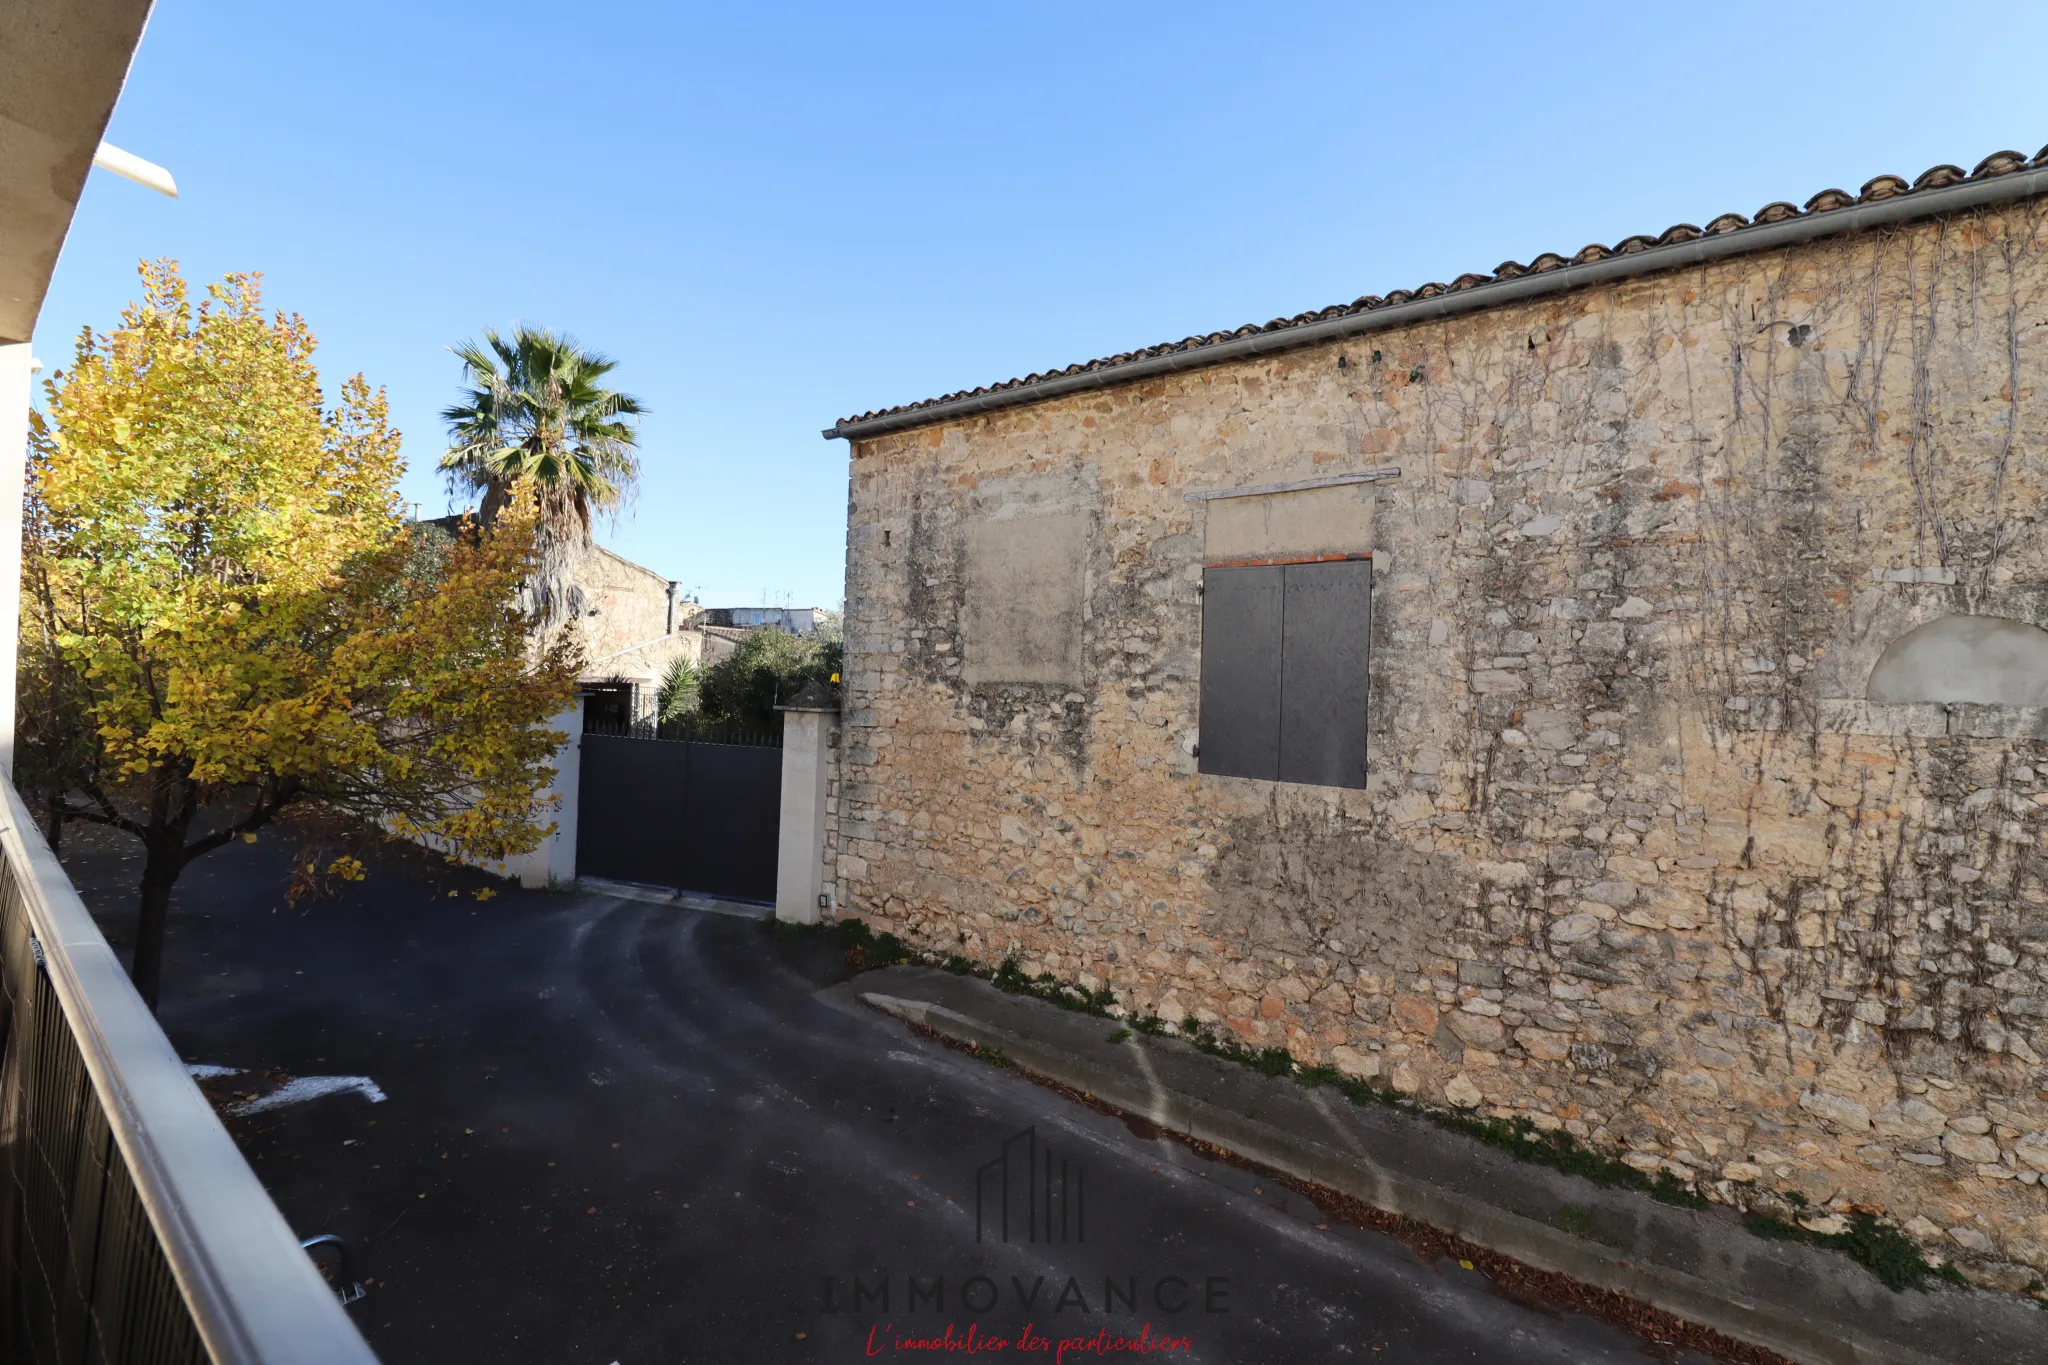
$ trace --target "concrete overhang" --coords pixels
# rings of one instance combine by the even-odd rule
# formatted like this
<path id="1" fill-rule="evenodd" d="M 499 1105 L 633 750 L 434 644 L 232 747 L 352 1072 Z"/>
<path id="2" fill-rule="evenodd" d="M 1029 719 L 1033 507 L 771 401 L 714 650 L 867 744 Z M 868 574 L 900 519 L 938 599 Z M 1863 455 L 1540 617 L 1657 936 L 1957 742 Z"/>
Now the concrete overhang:
<path id="1" fill-rule="evenodd" d="M 151 0 L 0 0 L 0 344 L 28 342 L 93 158 L 120 93 L 151 7 Z"/>

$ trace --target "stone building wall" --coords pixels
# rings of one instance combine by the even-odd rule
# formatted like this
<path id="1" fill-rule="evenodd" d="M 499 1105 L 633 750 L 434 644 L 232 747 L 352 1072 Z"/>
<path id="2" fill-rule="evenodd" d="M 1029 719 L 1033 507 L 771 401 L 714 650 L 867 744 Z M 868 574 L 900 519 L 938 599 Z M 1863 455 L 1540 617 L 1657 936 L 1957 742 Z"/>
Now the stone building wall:
<path id="1" fill-rule="evenodd" d="M 831 876 L 841 908 L 931 948 L 1113 987 L 1135 1009 L 1198 1019 L 1434 1102 L 1561 1127 L 1641 1168 L 1677 1171 L 1717 1199 L 1879 1208 L 1986 1282 L 2024 1289 L 2048 1255 L 2048 710 L 1871 699 L 1868 672 L 1893 638 L 1944 613 L 1990 614 L 2048 626 L 2048 408 L 2048 213 L 2025 201 L 2005 209 L 1820 242 L 877 437 L 853 449 L 845 721 Z M 1351 791 L 1196 774 L 1204 504 L 1189 492 L 1397 468 L 1367 492 L 1374 568 L 1367 789 Z M 1064 556 L 1079 579 L 1071 657 L 1052 657 L 1043 615 L 1009 622 L 1004 603 L 1042 598 Z"/>
<path id="2" fill-rule="evenodd" d="M 593 659 L 670 635 L 670 584 L 658 574 L 593 543 L 578 557 L 573 574 L 574 585 L 582 593 L 582 628 L 586 650 Z"/>
<path id="3" fill-rule="evenodd" d="M 820 842 L 821 888 L 830 918 L 842 913 L 844 899 L 839 882 L 838 862 L 842 844 L 843 778 L 844 726 L 836 721 L 829 728 L 826 762 L 826 796 L 823 835 Z"/>
<path id="4" fill-rule="evenodd" d="M 700 630 L 690 629 L 682 604 L 671 605 L 672 585 L 658 574 L 592 542 L 576 562 L 573 581 L 581 596 L 583 614 L 580 621 L 586 661 L 583 673 L 585 681 L 622 681 L 634 684 L 639 720 L 651 720 L 660 684 L 674 659 L 701 660 L 705 638 Z"/>

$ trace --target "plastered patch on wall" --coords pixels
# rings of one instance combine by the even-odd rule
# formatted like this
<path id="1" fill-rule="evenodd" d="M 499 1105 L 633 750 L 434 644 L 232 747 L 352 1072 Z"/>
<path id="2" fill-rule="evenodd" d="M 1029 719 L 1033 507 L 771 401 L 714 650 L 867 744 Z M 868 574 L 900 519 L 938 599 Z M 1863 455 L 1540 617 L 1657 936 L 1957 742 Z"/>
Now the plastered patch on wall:
<path id="1" fill-rule="evenodd" d="M 963 616 L 963 678 L 969 684 L 997 682 L 1028 683 L 1077 683 L 1081 680 L 1083 611 L 1090 517 L 1082 512 L 1061 512 L 970 524 L 965 530 L 966 586 Z"/>
<path id="2" fill-rule="evenodd" d="M 2041 717 L 2048 693 L 2037 659 L 2048 636 L 2039 626 L 2048 616 L 2048 603 L 2039 584 L 2002 585 L 1983 592 L 1971 611 L 1957 586 L 1893 580 L 1857 593 L 1835 637 L 1819 648 L 1814 665 L 1819 729 L 1834 733 L 1923 738 L 1945 736 L 2012 737 L 2048 734 Z"/>
<path id="3" fill-rule="evenodd" d="M 1207 502 L 1204 555 L 1208 563 L 1288 557 L 1370 552 L 1374 497 L 1368 486 L 1342 485 L 1333 487 L 1218 499 Z"/>
<path id="4" fill-rule="evenodd" d="M 1952 614 L 1920 626 L 1890 644 L 1871 673 L 1866 695 L 1874 702 L 1972 702 L 2028 707 L 2048 706 L 2048 630 L 2004 617 Z"/>

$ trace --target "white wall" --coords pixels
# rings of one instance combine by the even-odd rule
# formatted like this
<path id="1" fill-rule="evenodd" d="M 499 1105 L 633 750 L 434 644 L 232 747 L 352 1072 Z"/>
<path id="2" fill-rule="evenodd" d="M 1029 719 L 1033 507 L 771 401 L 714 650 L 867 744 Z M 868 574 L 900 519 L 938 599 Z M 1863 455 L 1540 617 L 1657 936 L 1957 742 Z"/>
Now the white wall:
<path id="1" fill-rule="evenodd" d="M 11 780 L 13 774 L 24 483 L 32 366 L 29 344 L 0 345 L 0 773 Z"/>

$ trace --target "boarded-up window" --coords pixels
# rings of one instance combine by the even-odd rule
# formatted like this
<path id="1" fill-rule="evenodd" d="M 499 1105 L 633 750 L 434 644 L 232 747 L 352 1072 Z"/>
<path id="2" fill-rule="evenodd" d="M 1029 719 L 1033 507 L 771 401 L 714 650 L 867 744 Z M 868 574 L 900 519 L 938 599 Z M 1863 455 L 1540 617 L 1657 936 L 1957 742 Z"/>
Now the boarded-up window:
<path id="1" fill-rule="evenodd" d="M 1366 723 L 1371 564 L 1366 558 L 1339 561 L 1207 568 L 1204 577 L 1199 768 L 1202 773 L 1361 789 L 1366 780 Z"/>

